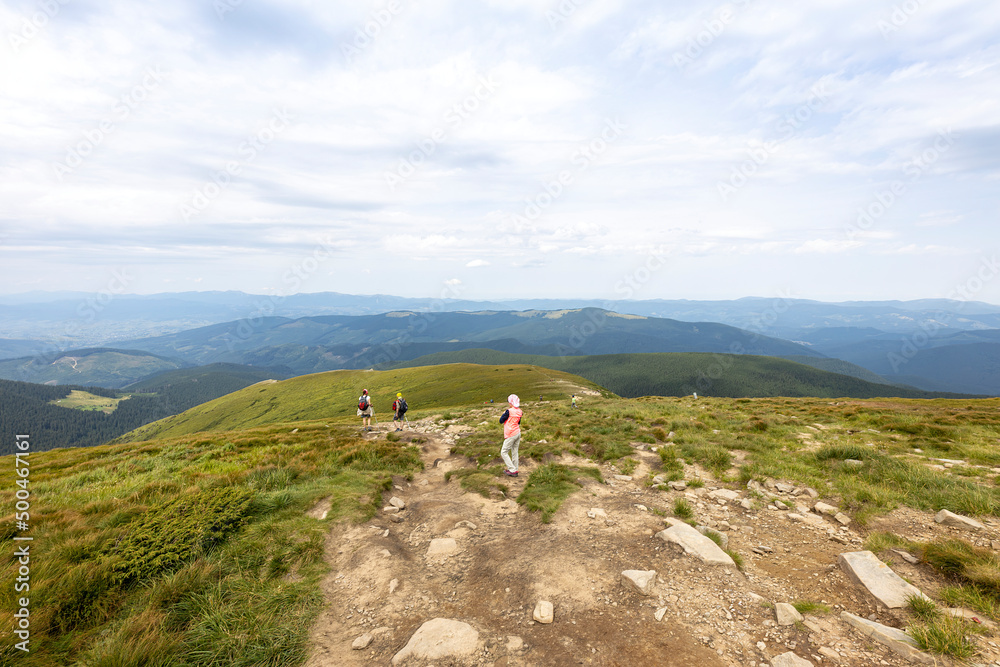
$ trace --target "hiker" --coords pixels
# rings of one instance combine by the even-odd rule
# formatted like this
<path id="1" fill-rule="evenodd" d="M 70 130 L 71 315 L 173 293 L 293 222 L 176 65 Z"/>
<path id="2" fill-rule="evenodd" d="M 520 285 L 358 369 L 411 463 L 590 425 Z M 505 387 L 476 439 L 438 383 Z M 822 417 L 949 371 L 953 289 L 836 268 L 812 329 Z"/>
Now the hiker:
<path id="1" fill-rule="evenodd" d="M 363 430 L 367 431 L 371 431 L 370 420 L 373 415 L 373 406 L 367 389 L 363 389 L 363 393 L 359 398 L 357 415 L 363 417 Z"/>
<path id="2" fill-rule="evenodd" d="M 576 398 L 575 394 L 571 396 L 571 407 L 575 409 L 576 408 L 578 407 L 576 402 Z"/>
<path id="3" fill-rule="evenodd" d="M 519 397 L 515 394 L 511 394 L 508 398 L 509 407 L 498 420 L 504 427 L 504 439 L 501 451 L 501 457 L 506 467 L 504 474 L 511 477 L 517 477 L 519 460 L 518 453 L 521 436 L 520 426 L 523 412 L 519 407 Z"/>
<path id="4" fill-rule="evenodd" d="M 402 427 L 405 422 L 405 414 L 408 409 L 407 404 L 401 393 L 397 393 L 396 400 L 393 402 L 392 407 L 394 413 L 393 422 L 394 426 L 396 426 L 395 431 L 403 431 Z"/>

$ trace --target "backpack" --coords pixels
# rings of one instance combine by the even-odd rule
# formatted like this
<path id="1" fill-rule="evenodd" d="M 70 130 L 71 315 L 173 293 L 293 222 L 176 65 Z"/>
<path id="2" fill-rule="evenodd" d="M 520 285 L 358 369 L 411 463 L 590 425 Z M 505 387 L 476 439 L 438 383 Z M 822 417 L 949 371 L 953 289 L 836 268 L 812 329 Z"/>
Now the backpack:
<path id="1" fill-rule="evenodd" d="M 405 399 L 401 398 L 398 401 L 397 410 L 399 415 L 403 415 L 407 411 L 408 407 Z"/>
<path id="2" fill-rule="evenodd" d="M 369 397 L 366 395 L 361 397 L 360 402 L 359 400 L 358 408 L 363 411 L 367 409 L 369 405 Z"/>

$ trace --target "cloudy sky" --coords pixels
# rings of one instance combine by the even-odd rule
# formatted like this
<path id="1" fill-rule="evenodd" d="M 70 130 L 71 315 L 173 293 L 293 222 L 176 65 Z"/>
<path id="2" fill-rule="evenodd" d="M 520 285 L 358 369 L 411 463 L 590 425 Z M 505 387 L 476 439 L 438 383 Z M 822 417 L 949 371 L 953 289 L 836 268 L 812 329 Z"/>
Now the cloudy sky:
<path id="1" fill-rule="evenodd" d="M 209 0 L 150 3 L 86 0 L 1 0 L 0 22 L 0 292 L 110 289 L 139 293 L 233 289 L 256 293 L 339 292 L 458 297 L 721 298 L 788 296 L 826 300 L 949 297 L 1000 303 L 997 254 L 1000 177 L 1000 5 L 979 0 L 757 0 L 665 2 L 661 0 L 355 0 L 348 2 Z"/>

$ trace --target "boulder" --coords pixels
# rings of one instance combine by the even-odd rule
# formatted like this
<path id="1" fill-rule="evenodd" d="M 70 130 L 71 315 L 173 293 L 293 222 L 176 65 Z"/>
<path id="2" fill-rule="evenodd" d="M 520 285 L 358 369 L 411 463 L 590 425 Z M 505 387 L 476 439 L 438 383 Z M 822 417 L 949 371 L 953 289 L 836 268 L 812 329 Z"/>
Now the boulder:
<path id="1" fill-rule="evenodd" d="M 850 625 L 868 637 L 886 646 L 896 653 L 911 661 L 923 664 L 939 664 L 937 659 L 919 650 L 911 637 L 901 630 L 874 622 L 857 616 L 845 611 L 841 613 L 841 618 Z"/>
<path id="2" fill-rule="evenodd" d="M 935 521 L 940 524 L 947 526 L 956 527 L 971 530 L 984 530 L 985 526 L 981 523 L 973 519 L 953 513 L 947 510 L 943 509 L 935 516 Z"/>
<path id="3" fill-rule="evenodd" d="M 411 658 L 425 661 L 455 659 L 460 660 L 472 656 L 479 649 L 479 633 L 468 624 L 454 620 L 437 618 L 426 622 L 417 630 L 404 647 L 391 660 L 392 665 L 396 666 Z"/>
<path id="4" fill-rule="evenodd" d="M 453 538 L 437 538 L 431 540 L 426 556 L 438 557 L 436 556 L 446 556 L 455 553 L 458 549 L 456 540 Z"/>
<path id="5" fill-rule="evenodd" d="M 667 521 L 671 523 L 671 527 L 655 535 L 667 543 L 672 543 L 681 546 L 685 553 L 693 556 L 710 565 L 721 565 L 736 566 L 731 557 L 722 550 L 717 544 L 694 528 L 687 524 L 676 519 L 668 518 Z"/>
<path id="6" fill-rule="evenodd" d="M 910 597 L 916 596 L 928 599 L 921 591 L 901 578 L 870 551 L 841 553 L 837 561 L 841 568 L 854 582 L 863 586 L 875 597 L 886 606 L 890 608 L 903 608 Z"/>

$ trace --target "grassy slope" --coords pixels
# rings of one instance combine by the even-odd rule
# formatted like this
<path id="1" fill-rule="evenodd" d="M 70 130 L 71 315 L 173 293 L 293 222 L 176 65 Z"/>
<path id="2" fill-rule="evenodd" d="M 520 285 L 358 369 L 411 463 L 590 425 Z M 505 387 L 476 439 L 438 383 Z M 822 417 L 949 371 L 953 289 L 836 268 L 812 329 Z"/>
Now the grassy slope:
<path id="1" fill-rule="evenodd" d="M 140 428 L 120 438 L 118 442 L 141 440 L 209 431 L 221 431 L 277 423 L 355 417 L 358 397 L 364 387 L 369 390 L 377 418 L 391 418 L 391 404 L 397 392 L 403 393 L 413 415 L 425 410 L 484 403 L 491 398 L 500 403 L 512 392 L 525 397 L 541 395 L 566 397 L 582 388 L 601 390 L 597 386 L 583 379 L 545 368 L 528 366 L 482 366 L 466 364 L 452 364 L 431 369 L 417 368 L 382 371 L 335 371 L 298 377 L 280 382 L 258 384 Z"/>
<path id="2" fill-rule="evenodd" d="M 663 353 L 553 357 L 511 354 L 482 349 L 430 355 L 396 366 L 400 367 L 460 362 L 477 363 L 527 363 L 576 374 L 609 389 L 620 396 L 633 397 L 650 395 L 681 396 L 697 393 L 706 396 L 745 397 L 798 396 L 870 398 L 884 396 L 928 398 L 936 395 L 919 390 L 878 384 L 774 357 L 693 353 Z"/>
<path id="3" fill-rule="evenodd" d="M 157 372 L 180 368 L 183 364 L 179 361 L 144 352 L 107 349 L 87 349 L 64 352 L 53 358 L 32 357 L 0 361 L 0 378 L 40 383 L 87 385 L 114 388 L 120 387 Z"/>
<path id="4" fill-rule="evenodd" d="M 420 408 L 448 408 L 472 430 L 461 437 L 454 450 L 489 467 L 497 457 L 496 424 L 481 425 L 483 392 L 561 399 L 528 404 L 522 456 L 542 463 L 546 453 L 568 451 L 629 470 L 633 442 L 660 448 L 664 474 L 678 474 L 677 457 L 702 464 L 720 478 L 738 482 L 769 477 L 807 483 L 859 519 L 903 505 L 934 511 L 944 507 L 968 515 L 1000 515 L 1000 492 L 989 469 L 1000 466 L 996 437 L 1000 421 L 1000 400 L 929 400 L 725 399 L 583 397 L 575 410 L 565 399 L 574 378 L 536 368 L 455 366 L 380 372 L 336 372 L 254 387 L 217 401 L 213 409 L 192 411 L 179 430 L 211 425 L 216 431 L 153 441 L 38 453 L 31 457 L 32 655 L 17 657 L 25 667 L 59 664 L 236 665 L 297 665 L 303 662 L 310 624 L 322 603 L 319 584 L 327 568 L 321 556 L 329 525 L 303 515 L 319 498 L 332 497 L 331 522 L 371 518 L 395 475 L 405 475 L 420 465 L 413 449 L 398 441 L 358 439 L 352 405 L 362 380 L 374 393 L 379 407 L 399 388 Z M 561 470 L 540 466 L 554 479 L 531 484 L 536 497 L 518 499 L 546 513 L 558 511 Z M 15 560 L 0 562 L 0 625 L 13 627 Z M 13 458 L 0 459 L 0 507 L 15 507 Z M 964 460 L 984 468 L 961 467 L 938 473 L 920 462 L 929 456 Z M 0 516 L 0 551 L 13 553 L 14 517 Z M 11 633 L 0 635 L 0 664 L 15 656 Z M 747 460 L 739 471 L 731 468 L 737 449 Z M 860 470 L 842 463 L 847 457 L 864 461 Z M 799 436 L 804 432 L 819 442 L 808 447 Z M 308 414 L 339 420 L 304 421 Z"/>

